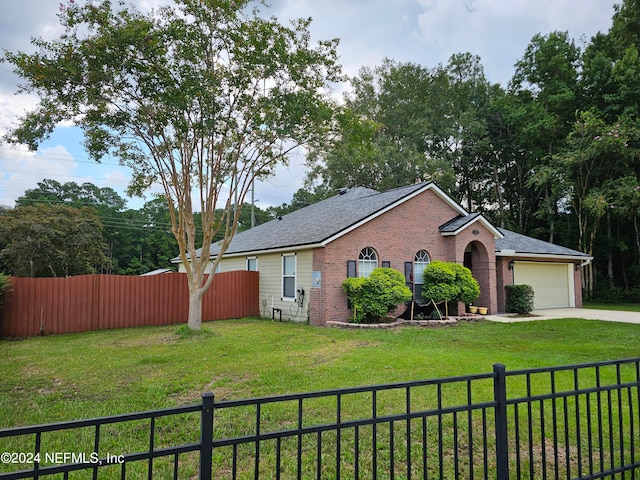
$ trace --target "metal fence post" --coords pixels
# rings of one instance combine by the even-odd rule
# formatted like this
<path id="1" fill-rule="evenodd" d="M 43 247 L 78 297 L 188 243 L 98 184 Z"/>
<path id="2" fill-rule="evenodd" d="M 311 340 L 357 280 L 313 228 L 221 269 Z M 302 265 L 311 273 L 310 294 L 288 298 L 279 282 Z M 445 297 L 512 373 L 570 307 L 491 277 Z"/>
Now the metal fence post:
<path id="1" fill-rule="evenodd" d="M 201 425 L 200 438 L 200 469 L 199 480 L 212 480 L 212 453 L 213 431 L 214 409 L 214 394 L 211 392 L 207 392 L 202 395 Z"/>
<path id="2" fill-rule="evenodd" d="M 496 475 L 497 480 L 509 480 L 508 447 L 507 418 L 506 381 L 505 366 L 502 364 L 494 364 L 493 367 L 495 375 L 494 380 L 494 399 L 497 403 L 495 410 L 496 451 L 496 466 L 497 470 Z"/>

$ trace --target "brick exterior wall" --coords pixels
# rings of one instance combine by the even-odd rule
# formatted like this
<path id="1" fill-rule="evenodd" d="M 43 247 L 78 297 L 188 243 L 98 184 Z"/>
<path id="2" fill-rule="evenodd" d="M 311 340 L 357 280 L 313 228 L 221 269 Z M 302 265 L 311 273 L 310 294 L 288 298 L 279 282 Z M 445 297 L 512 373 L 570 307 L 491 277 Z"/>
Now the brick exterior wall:
<path id="1" fill-rule="evenodd" d="M 575 268 L 574 271 L 574 279 L 575 301 L 575 308 L 583 308 L 582 285 L 582 268 Z"/>
<path id="2" fill-rule="evenodd" d="M 470 246 L 472 253 L 472 270 L 481 287 L 481 296 L 476 304 L 488 307 L 491 314 L 497 312 L 495 241 L 492 233 L 478 221 L 474 223 L 455 236 L 441 236 L 439 226 L 459 215 L 456 210 L 430 189 L 420 194 L 335 240 L 323 248 L 315 249 L 313 255 L 313 272 L 321 272 L 321 284 L 319 288 L 311 288 L 309 303 L 309 316 L 311 325 L 325 325 L 327 321 L 343 321 L 348 319 L 351 313 L 347 306 L 347 299 L 341 285 L 347 274 L 347 260 L 358 260 L 359 253 L 366 247 L 372 247 L 377 253 L 379 267 L 384 260 L 390 262 L 390 267 L 404 273 L 404 262 L 413 262 L 415 254 L 422 249 L 427 251 L 431 259 L 463 263 L 466 249 Z"/>
<path id="3" fill-rule="evenodd" d="M 513 258 L 501 257 L 497 257 L 496 267 L 497 285 L 498 311 L 501 312 L 506 312 L 506 294 L 504 286 L 513 284 L 513 271 L 508 268 L 509 261 Z"/>

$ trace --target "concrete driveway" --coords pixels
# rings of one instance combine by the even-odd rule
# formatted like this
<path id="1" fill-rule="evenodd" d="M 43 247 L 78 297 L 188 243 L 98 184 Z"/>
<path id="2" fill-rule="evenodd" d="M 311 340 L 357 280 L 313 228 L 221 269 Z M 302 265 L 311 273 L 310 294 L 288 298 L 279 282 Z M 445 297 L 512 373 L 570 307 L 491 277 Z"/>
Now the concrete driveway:
<path id="1" fill-rule="evenodd" d="M 579 318 L 640 324 L 640 312 L 617 311 L 576 308 L 561 308 L 559 309 L 546 309 L 533 311 L 530 317 L 516 318 L 510 318 L 509 314 L 493 315 L 489 315 L 485 318 L 489 320 L 501 322 L 516 322 L 536 320 L 543 320 L 565 318 Z"/>

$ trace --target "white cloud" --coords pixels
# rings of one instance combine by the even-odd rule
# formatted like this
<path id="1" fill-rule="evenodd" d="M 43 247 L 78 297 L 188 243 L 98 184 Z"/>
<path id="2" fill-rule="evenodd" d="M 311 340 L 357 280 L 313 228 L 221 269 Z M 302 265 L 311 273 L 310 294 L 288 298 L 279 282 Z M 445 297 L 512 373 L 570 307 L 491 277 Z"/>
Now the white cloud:
<path id="1" fill-rule="evenodd" d="M 21 145 L 15 146 L 0 145 L 0 205 L 13 206 L 15 199 L 22 195 L 26 190 L 36 188 L 38 183 L 47 178 L 61 182 L 74 181 L 78 184 L 88 180 L 74 176 L 77 165 L 70 153 L 62 146 L 40 150 L 36 152 L 29 151 L 26 147 Z"/>
<path id="2" fill-rule="evenodd" d="M 386 57 L 401 62 L 412 62 L 431 68 L 443 63 L 454 53 L 469 52 L 480 56 L 488 79 L 505 85 L 514 73 L 513 64 L 521 58 L 532 36 L 538 33 L 546 34 L 554 30 L 569 31 L 570 37 L 577 41 L 584 35 L 588 41 L 597 31 L 606 32 L 610 26 L 615 0 L 462 0 L 268 0 L 272 8 L 260 7 L 266 15 L 276 15 L 282 22 L 301 17 L 313 17 L 311 32 L 313 41 L 340 38 L 338 52 L 344 73 L 354 76 L 362 66 L 377 66 Z M 19 148 L 20 155 L 4 147 L 0 148 L 0 204 L 13 204 L 14 199 L 43 179 L 52 178 L 61 181 L 90 181 L 96 185 L 124 187 L 129 176 L 125 168 L 88 167 L 73 147 L 65 144 L 48 151 L 35 154 Z M 55 38 L 61 31 L 57 17 L 59 1 L 22 0 L 3 2 L 3 13 L 0 17 L 0 45 L 10 51 L 34 51 L 29 41 L 31 37 Z M 293 159 L 290 168 L 279 167 L 275 177 L 256 186 L 256 197 L 262 206 L 275 205 L 291 201 L 292 194 L 303 185 L 305 170 L 303 159 L 299 156 Z M 14 96 L 18 82 L 9 64 L 0 64 L 0 136 L 21 116 L 38 102 L 33 96 Z M 166 4 L 171 0 L 131 0 L 143 10 Z M 69 150 L 79 157 L 62 161 L 59 156 L 65 154 L 71 157 Z M 345 84 L 336 87 L 338 95 L 347 88 Z M 82 163 L 82 178 L 78 172 L 77 161 Z"/>

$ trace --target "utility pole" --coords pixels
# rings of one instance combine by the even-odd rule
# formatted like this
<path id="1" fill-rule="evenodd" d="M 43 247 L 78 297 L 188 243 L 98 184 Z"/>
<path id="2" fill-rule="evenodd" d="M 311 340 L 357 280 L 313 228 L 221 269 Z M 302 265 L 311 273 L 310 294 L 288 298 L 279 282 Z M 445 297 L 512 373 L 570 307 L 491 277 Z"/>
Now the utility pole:
<path id="1" fill-rule="evenodd" d="M 252 166 L 252 174 L 251 195 L 251 228 L 255 228 L 255 213 L 254 209 L 255 195 L 255 182 L 254 169 Z"/>

